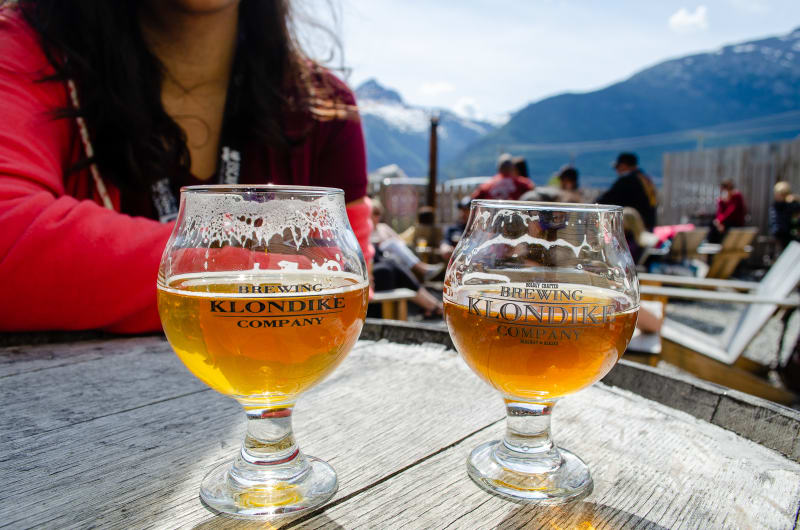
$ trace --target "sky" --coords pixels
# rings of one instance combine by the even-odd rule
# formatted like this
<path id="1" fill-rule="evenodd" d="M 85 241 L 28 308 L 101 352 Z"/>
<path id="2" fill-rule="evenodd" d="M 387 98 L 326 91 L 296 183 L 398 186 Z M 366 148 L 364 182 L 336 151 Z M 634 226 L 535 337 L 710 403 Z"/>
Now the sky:
<path id="1" fill-rule="evenodd" d="M 716 49 L 723 45 L 788 32 L 800 26 L 800 0 L 703 0 L 699 2 L 659 0 L 332 0 L 336 17 L 320 6 L 312 7 L 314 18 L 336 32 L 343 45 L 344 65 L 351 70 L 346 80 L 353 87 L 374 76 L 382 85 L 397 89 L 410 104 L 450 108 L 470 117 L 497 119 L 543 97 L 560 93 L 591 91 L 624 79 L 643 68 L 669 58 Z"/>

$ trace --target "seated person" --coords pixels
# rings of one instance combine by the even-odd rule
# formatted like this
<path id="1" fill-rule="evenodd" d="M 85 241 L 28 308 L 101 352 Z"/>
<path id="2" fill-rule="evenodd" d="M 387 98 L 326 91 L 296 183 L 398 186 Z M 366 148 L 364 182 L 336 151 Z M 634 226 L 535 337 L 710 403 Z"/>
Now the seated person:
<path id="1" fill-rule="evenodd" d="M 425 248 L 430 247 L 435 248 L 441 240 L 442 236 L 440 228 L 435 225 L 435 212 L 433 208 L 429 206 L 423 206 L 418 209 L 417 216 L 417 224 L 410 227 L 398 235 L 408 246 Z"/>
<path id="2" fill-rule="evenodd" d="M 623 224 L 626 240 L 632 257 L 635 264 L 638 264 L 642 256 L 647 249 L 655 247 L 659 241 L 658 237 L 645 229 L 643 221 L 640 215 L 636 209 L 631 207 L 623 207 Z"/>
<path id="3" fill-rule="evenodd" d="M 102 329 L 125 334 L 160 330 L 155 288 L 160 258 L 174 225 L 181 186 L 196 184 L 285 184 L 342 187 L 350 221 L 369 263 L 371 252 L 364 139 L 354 97 L 346 85 L 302 53 L 291 30 L 287 1 L 220 3 L 214 10 L 197 2 L 101 2 L 72 2 L 21 0 L 0 3 L 0 214 L 2 218 L 0 268 L 5 302 L 0 310 L 0 330 Z"/>
<path id="4" fill-rule="evenodd" d="M 574 203 L 584 203 L 582 194 L 579 188 L 579 173 L 577 169 L 571 166 L 564 166 L 559 172 L 557 176 L 560 189 L 559 202 Z"/>
<path id="5" fill-rule="evenodd" d="M 390 258 L 412 272 L 421 281 L 428 280 L 439 274 L 444 268 L 443 264 L 430 265 L 422 262 L 408 247 L 399 235 L 388 224 L 381 222 L 383 211 L 383 207 L 378 199 L 372 199 L 372 217 L 374 228 L 372 233 L 371 240 L 377 251 L 385 258 Z"/>
<path id="6" fill-rule="evenodd" d="M 741 227 L 745 225 L 746 207 L 742 194 L 736 189 L 732 180 L 726 179 L 721 182 L 720 187 L 721 194 L 717 202 L 717 212 L 715 217 L 712 222 L 711 229 L 708 236 L 708 241 L 714 243 L 720 242 L 725 233 L 732 227 Z"/>
<path id="7" fill-rule="evenodd" d="M 515 177 L 522 177 L 530 179 L 527 161 L 524 157 L 519 156 L 513 158 L 512 161 L 513 165 L 512 170 L 512 175 Z"/>
<path id="8" fill-rule="evenodd" d="M 443 314 L 443 303 L 421 285 L 413 272 L 401 263 L 388 257 L 380 251 L 377 251 L 372 269 L 373 287 L 376 292 L 393 290 L 399 288 L 412 289 L 416 294 L 412 301 L 422 309 L 426 317 L 439 316 Z"/>

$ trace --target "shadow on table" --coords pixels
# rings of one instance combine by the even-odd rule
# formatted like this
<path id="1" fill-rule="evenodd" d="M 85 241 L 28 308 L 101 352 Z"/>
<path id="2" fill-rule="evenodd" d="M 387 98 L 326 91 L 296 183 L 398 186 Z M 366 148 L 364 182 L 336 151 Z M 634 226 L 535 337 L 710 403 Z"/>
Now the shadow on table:
<path id="1" fill-rule="evenodd" d="M 277 520 L 272 521 L 266 520 L 257 520 L 251 521 L 234 519 L 223 516 L 218 516 L 193 527 L 196 530 L 222 530 L 226 529 L 247 530 L 267 530 L 283 528 L 296 528 L 301 529 L 305 527 L 303 522 L 298 521 L 295 525 L 291 519 Z M 323 514 L 312 517 L 314 528 L 320 528 L 338 530 L 345 528 Z"/>
<path id="2" fill-rule="evenodd" d="M 590 502 L 578 502 L 578 503 L 562 506 L 544 507 L 531 505 L 521 506 L 509 514 L 496 528 L 502 529 L 513 528 L 571 528 L 586 529 L 603 527 L 614 528 L 645 528 L 649 530 L 668 530 L 656 523 L 622 510 L 603 505 Z"/>

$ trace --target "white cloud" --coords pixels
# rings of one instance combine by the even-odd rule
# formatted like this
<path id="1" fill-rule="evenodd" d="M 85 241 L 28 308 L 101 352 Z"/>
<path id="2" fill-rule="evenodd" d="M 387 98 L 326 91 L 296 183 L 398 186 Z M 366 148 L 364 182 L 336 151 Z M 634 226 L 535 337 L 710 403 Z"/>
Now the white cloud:
<path id="1" fill-rule="evenodd" d="M 708 28 L 707 9 L 705 5 L 700 5 L 692 12 L 683 7 L 669 17 L 668 22 L 669 28 L 676 32 L 686 32 L 691 31 L 704 30 Z"/>
<path id="2" fill-rule="evenodd" d="M 445 81 L 438 81 L 434 82 L 427 82 L 422 84 L 418 90 L 420 94 L 431 96 L 437 96 L 442 94 L 454 92 L 455 88 L 452 84 Z"/>
<path id="3" fill-rule="evenodd" d="M 477 102 L 473 97 L 461 97 L 452 107 L 455 113 L 463 117 L 470 119 L 480 119 L 482 116 L 479 110 Z"/>

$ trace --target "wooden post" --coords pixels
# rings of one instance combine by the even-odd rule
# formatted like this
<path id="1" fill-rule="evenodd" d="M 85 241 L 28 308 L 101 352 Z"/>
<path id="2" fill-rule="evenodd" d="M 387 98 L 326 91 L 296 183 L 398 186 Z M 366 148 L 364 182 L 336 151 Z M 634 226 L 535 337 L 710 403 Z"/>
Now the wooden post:
<path id="1" fill-rule="evenodd" d="M 432 115 L 430 120 L 431 126 L 430 132 L 429 155 L 429 167 L 428 176 L 429 178 L 427 192 L 427 205 L 431 207 L 435 210 L 436 206 L 437 167 L 438 148 L 437 141 L 437 129 L 439 121 L 438 115 Z"/>

